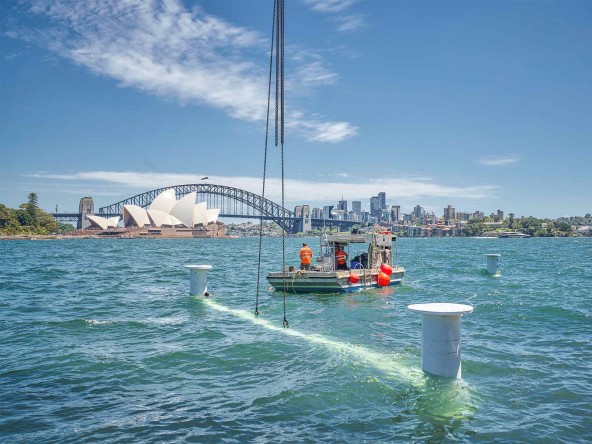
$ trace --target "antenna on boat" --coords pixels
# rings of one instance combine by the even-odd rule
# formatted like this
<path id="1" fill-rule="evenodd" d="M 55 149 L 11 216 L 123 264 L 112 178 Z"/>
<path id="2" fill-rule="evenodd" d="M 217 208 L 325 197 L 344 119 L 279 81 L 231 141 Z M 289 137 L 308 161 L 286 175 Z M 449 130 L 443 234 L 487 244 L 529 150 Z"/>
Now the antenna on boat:
<path id="1" fill-rule="evenodd" d="M 280 146 L 281 154 L 281 183 L 282 229 L 282 270 L 285 270 L 285 229 L 286 223 L 285 200 L 284 171 L 284 90 L 284 0 L 274 0 L 270 54 L 266 124 L 264 164 L 263 169 L 263 185 L 262 198 L 265 199 L 265 187 L 267 160 L 269 125 L 273 63 L 275 58 L 275 146 Z M 263 223 L 263 213 L 260 209 L 259 250 L 257 280 L 255 315 L 259 314 L 258 306 L 259 300 L 260 276 L 262 243 Z M 283 281 L 283 327 L 288 329 L 289 325 L 286 314 L 286 289 L 287 283 L 284 276 Z"/>

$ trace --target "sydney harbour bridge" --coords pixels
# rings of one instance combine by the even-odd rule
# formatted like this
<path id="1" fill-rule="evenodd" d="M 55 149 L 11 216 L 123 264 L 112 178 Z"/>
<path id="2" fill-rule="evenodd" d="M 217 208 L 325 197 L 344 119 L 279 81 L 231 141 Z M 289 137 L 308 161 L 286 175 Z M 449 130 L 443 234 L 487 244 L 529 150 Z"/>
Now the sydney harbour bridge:
<path id="1" fill-rule="evenodd" d="M 298 233 L 303 231 L 303 217 L 296 217 L 295 213 L 268 199 L 248 191 L 232 187 L 212 184 L 201 183 L 170 186 L 148 191 L 100 208 L 95 214 L 105 217 L 122 216 L 124 205 L 136 205 L 146 208 L 151 204 L 155 197 L 165 190 L 174 189 L 178 199 L 192 192 L 197 192 L 197 202 L 207 202 L 208 208 L 220 208 L 220 218 L 251 218 L 258 219 L 262 216 L 264 220 L 273 221 L 288 233 Z M 341 230 L 347 230 L 359 222 L 348 221 L 329 218 L 323 219 L 311 219 L 312 229 L 326 227 L 337 227 Z M 54 218 L 59 221 L 77 222 L 79 227 L 81 226 L 83 213 L 54 213 Z"/>

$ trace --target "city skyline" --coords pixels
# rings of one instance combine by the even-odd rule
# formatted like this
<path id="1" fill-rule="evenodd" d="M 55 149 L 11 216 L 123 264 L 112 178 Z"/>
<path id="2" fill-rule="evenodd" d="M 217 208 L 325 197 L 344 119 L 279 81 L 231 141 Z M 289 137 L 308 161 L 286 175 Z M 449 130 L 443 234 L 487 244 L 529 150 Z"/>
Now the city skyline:
<path id="1" fill-rule="evenodd" d="M 591 166 L 592 62 L 589 56 L 591 11 L 590 2 L 500 2 L 481 4 L 469 1 L 396 3 L 343 0 L 296 0 L 286 5 L 286 207 L 306 204 L 317 207 L 336 204 L 341 198 L 368 206 L 367 199 L 385 191 L 387 206 L 398 204 L 405 214 L 418 204 L 431 213 L 448 206 L 489 214 L 499 209 L 519 215 L 554 218 L 591 212 L 592 198 L 587 191 Z M 100 2 L 27 0 L 2 3 L 0 118 L 0 203 L 16 208 L 30 191 L 38 194 L 41 207 L 49 211 L 75 211 L 81 196 L 92 196 L 98 208 L 154 188 L 202 181 L 239 188 L 261 195 L 271 3 L 197 0 L 139 3 L 134 0 L 106 0 Z M 270 148 L 266 196 L 278 203 L 281 197 L 279 149 Z"/>
<path id="2" fill-rule="evenodd" d="M 296 217 L 300 217 L 303 208 L 308 207 L 312 218 L 333 218 L 349 220 L 358 220 L 362 222 L 402 222 L 409 221 L 424 222 L 430 220 L 442 219 L 446 223 L 456 221 L 467 221 L 471 219 L 483 219 L 489 217 L 497 221 L 503 221 L 505 212 L 501 209 L 488 213 L 477 209 L 473 211 L 459 210 L 449 204 L 444 208 L 441 215 L 433 211 L 427 211 L 420 205 L 415 205 L 412 211 L 408 212 L 402 211 L 400 205 L 387 205 L 386 192 L 378 192 L 377 196 L 369 197 L 369 208 L 365 209 L 360 201 L 352 201 L 351 211 L 347 211 L 348 201 L 342 197 L 336 205 L 330 205 L 322 207 L 311 207 L 307 204 L 302 204 L 296 207 L 295 212 Z M 378 212 L 374 213 L 373 207 L 375 203 L 379 203 Z M 506 213 L 519 217 L 527 217 L 524 215 L 517 215 L 513 213 Z M 341 210 L 338 214 L 333 210 Z"/>

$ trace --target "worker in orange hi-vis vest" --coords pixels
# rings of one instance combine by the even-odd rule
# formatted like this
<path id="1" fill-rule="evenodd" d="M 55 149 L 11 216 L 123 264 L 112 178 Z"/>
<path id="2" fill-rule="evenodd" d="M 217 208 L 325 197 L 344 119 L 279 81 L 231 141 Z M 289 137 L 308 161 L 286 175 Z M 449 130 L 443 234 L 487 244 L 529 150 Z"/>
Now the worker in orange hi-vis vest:
<path id="1" fill-rule="evenodd" d="M 303 243 L 303 247 L 301 248 L 299 253 L 300 255 L 301 261 L 300 270 L 310 270 L 310 265 L 312 258 L 313 254 L 312 250 L 308 247 L 306 243 Z"/>
<path id="2" fill-rule="evenodd" d="M 337 270 L 347 270 L 347 260 L 348 256 L 346 252 L 344 251 L 342 247 L 338 246 L 337 245 L 335 253 L 335 257 L 337 265 Z"/>

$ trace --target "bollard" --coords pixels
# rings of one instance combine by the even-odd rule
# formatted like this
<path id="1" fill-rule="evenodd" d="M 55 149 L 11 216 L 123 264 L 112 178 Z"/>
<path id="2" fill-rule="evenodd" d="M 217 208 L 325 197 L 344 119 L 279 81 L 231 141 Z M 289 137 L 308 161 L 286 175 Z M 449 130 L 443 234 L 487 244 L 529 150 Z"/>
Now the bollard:
<path id="1" fill-rule="evenodd" d="M 210 265 L 185 265 L 186 268 L 190 269 L 190 295 L 193 296 L 203 295 L 204 296 L 209 296 L 209 293 L 207 291 L 207 272 L 213 267 Z"/>
<path id="2" fill-rule="evenodd" d="M 487 258 L 487 270 L 489 274 L 496 275 L 498 274 L 498 258 L 502 255 L 498 254 L 484 254 Z"/>
<path id="3" fill-rule="evenodd" d="M 473 312 L 473 307 L 469 305 L 445 303 L 409 304 L 408 309 L 422 315 L 422 369 L 426 372 L 445 377 L 461 379 L 462 375 L 461 364 L 461 329 L 460 324 L 462 314 Z"/>

